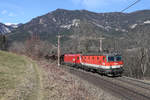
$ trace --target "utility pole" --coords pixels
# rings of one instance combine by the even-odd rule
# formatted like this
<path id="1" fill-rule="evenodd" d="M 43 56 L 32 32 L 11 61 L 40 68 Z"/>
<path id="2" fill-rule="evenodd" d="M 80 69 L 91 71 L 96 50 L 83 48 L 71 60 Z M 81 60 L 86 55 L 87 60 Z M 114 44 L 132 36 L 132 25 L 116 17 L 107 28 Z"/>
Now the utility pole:
<path id="1" fill-rule="evenodd" d="M 117 51 L 118 47 L 116 46 L 118 45 L 116 39 L 114 39 L 114 51 Z"/>
<path id="2" fill-rule="evenodd" d="M 102 46 L 103 48 L 102 44 L 102 40 L 106 38 L 99 38 L 100 42 L 99 40 L 100 44 L 100 45 L 99 49 L 101 53 L 103 51 Z"/>
<path id="3" fill-rule="evenodd" d="M 58 66 L 60 66 L 60 41 L 61 35 L 59 35 L 57 36 L 58 40 L 57 42 L 58 42 L 57 52 L 58 60 Z"/>
<path id="4" fill-rule="evenodd" d="M 103 50 L 103 42 L 102 44 L 103 39 L 106 39 L 102 37 L 98 38 L 94 37 L 96 38 L 88 38 L 86 39 L 93 40 L 99 40 L 99 51 L 102 52 Z"/>

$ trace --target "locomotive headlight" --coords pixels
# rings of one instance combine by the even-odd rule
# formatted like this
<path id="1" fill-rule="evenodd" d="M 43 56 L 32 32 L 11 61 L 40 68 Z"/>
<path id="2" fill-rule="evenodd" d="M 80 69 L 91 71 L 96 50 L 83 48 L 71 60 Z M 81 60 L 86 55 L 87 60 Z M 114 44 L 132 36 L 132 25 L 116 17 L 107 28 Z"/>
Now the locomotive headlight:
<path id="1" fill-rule="evenodd" d="M 102 64 L 105 65 L 104 61 Z"/>

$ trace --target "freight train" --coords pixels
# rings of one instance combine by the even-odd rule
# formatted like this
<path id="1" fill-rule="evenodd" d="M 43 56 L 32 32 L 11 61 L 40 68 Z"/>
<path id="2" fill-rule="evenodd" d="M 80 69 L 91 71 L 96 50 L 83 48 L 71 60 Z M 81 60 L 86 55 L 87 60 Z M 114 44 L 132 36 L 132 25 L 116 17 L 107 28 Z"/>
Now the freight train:
<path id="1" fill-rule="evenodd" d="M 62 56 L 61 57 L 61 62 L 64 64 L 74 67 L 79 68 L 90 71 L 95 72 L 96 72 L 102 75 L 115 76 L 121 76 L 124 70 L 123 69 L 123 63 L 122 56 L 118 54 L 114 53 L 110 53 L 108 54 L 85 54 L 87 55 L 83 54 L 65 54 Z"/>

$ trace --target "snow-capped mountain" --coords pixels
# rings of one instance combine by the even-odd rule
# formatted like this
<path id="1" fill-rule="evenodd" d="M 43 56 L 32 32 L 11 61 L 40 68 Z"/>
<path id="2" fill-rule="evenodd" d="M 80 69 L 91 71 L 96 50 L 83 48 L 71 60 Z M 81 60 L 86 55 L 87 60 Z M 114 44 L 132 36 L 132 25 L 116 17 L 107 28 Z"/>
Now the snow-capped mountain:
<path id="1" fill-rule="evenodd" d="M 6 24 L 0 23 L 0 34 L 4 34 L 9 33 L 13 30 L 17 28 L 21 25 L 23 24 L 19 24 L 5 23 Z"/>
<path id="2" fill-rule="evenodd" d="M 11 32 L 11 28 L 10 27 L 5 25 L 5 24 L 0 23 L 0 34 L 10 33 Z"/>
<path id="3" fill-rule="evenodd" d="M 4 24 L 13 28 L 18 28 L 18 24 L 14 23 L 6 23 Z"/>

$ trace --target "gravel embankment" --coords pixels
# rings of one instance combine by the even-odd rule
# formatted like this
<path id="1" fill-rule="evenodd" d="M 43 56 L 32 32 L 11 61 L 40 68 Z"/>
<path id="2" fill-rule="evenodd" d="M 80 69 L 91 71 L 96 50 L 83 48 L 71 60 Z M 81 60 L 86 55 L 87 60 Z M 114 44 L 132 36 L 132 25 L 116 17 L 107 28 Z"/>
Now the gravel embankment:
<path id="1" fill-rule="evenodd" d="M 64 68 L 58 67 L 56 63 L 57 62 L 49 62 L 49 63 L 46 61 L 41 61 L 37 63 L 41 66 L 43 70 L 43 79 L 43 86 L 44 91 L 43 89 L 44 99 L 42 100 L 119 100 L 119 99 L 106 92 L 99 88 L 98 88 L 91 84 L 70 73 Z"/>

